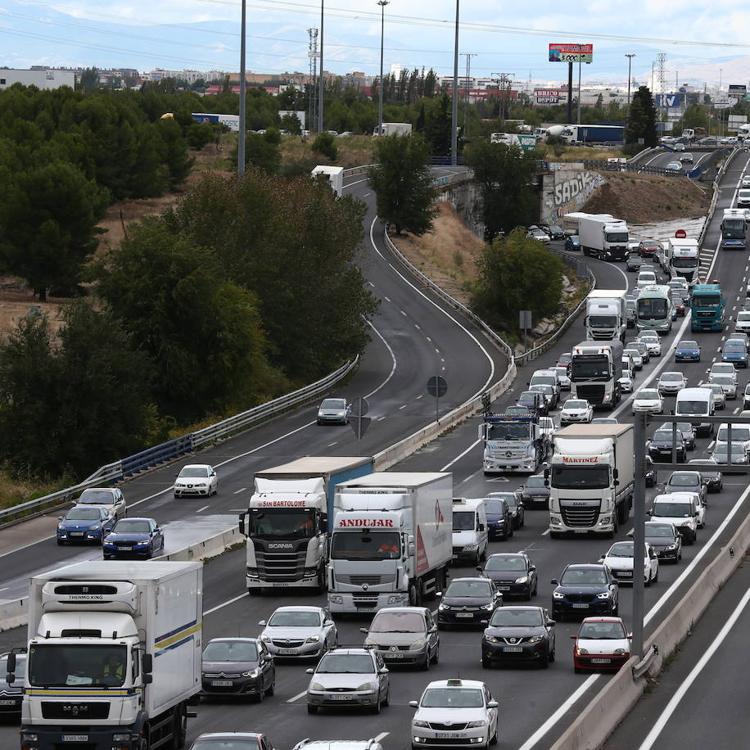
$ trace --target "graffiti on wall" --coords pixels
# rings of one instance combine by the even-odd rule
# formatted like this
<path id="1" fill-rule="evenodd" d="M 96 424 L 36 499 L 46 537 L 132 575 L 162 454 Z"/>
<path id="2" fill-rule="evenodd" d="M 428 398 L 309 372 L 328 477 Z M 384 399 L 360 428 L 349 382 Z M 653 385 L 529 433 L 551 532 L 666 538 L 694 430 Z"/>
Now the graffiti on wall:
<path id="1" fill-rule="evenodd" d="M 555 170 L 552 174 L 551 184 L 545 185 L 543 213 L 548 222 L 557 221 L 565 214 L 579 210 L 597 188 L 604 184 L 604 178 L 599 174 L 587 171 L 577 171 Z"/>

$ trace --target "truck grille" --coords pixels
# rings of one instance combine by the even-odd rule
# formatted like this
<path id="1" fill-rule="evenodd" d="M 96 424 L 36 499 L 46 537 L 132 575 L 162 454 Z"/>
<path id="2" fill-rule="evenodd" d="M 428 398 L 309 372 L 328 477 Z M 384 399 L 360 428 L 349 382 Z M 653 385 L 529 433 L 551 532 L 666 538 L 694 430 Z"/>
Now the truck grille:
<path id="1" fill-rule="evenodd" d="M 108 719 L 110 706 L 109 702 L 58 702 L 42 701 L 41 705 L 42 709 L 42 717 L 45 719 L 79 719 L 77 720 Z"/>
<path id="2" fill-rule="evenodd" d="M 352 575 L 342 574 L 335 577 L 338 582 L 358 586 L 366 585 L 370 586 L 375 585 L 379 585 L 393 583 L 395 580 L 395 575 Z"/>
<path id="3" fill-rule="evenodd" d="M 605 387 L 603 384 L 585 384 L 583 385 L 575 384 L 576 396 L 578 398 L 587 400 L 591 404 L 600 404 L 604 401 Z"/>
<path id="4" fill-rule="evenodd" d="M 378 602 L 378 594 L 376 593 L 371 594 L 354 592 L 353 597 L 353 604 L 359 609 L 372 609 L 376 607 Z"/>
<path id="5" fill-rule="evenodd" d="M 591 335 L 592 339 L 597 340 L 613 340 L 615 333 L 612 329 L 607 330 L 595 329 L 591 331 Z"/>
<path id="6" fill-rule="evenodd" d="M 268 551 L 256 546 L 255 551 L 259 577 L 263 580 L 282 582 L 300 581 L 303 577 L 306 555 L 306 549 L 277 551 Z"/>
<path id="7" fill-rule="evenodd" d="M 574 528 L 576 527 L 583 528 L 593 527 L 596 523 L 599 516 L 600 504 L 582 506 L 576 505 L 568 505 L 561 499 L 560 504 L 561 514 L 565 525 Z"/>

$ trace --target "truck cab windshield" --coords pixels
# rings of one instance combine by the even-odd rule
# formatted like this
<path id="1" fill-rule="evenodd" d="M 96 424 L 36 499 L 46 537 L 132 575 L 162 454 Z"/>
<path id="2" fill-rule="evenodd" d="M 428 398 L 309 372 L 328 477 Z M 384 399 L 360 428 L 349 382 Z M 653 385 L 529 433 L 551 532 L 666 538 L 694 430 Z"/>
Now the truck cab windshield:
<path id="1" fill-rule="evenodd" d="M 716 294 L 710 294 L 706 295 L 701 294 L 692 296 L 692 303 L 697 306 L 704 307 L 719 306 L 721 302 L 721 297 Z"/>
<path id="2" fill-rule="evenodd" d="M 698 259 L 695 257 L 673 257 L 672 261 L 672 265 L 676 268 L 690 268 L 694 267 L 698 265 Z"/>
<path id="3" fill-rule="evenodd" d="M 609 366 L 609 361 L 604 357 L 581 357 L 575 356 L 572 361 L 572 366 L 571 379 L 575 381 L 578 380 L 602 379 L 606 380 L 610 377 Z"/>
<path id="4" fill-rule="evenodd" d="M 617 317 L 610 315 L 589 315 L 589 322 L 592 327 L 607 327 L 609 328 L 617 326 Z"/>
<path id="5" fill-rule="evenodd" d="M 606 232 L 606 241 L 610 243 L 627 243 L 629 239 L 629 236 L 627 232 Z"/>
<path id="6" fill-rule="evenodd" d="M 127 660 L 127 647 L 123 645 L 114 645 L 33 644 L 30 649 L 28 657 L 28 681 L 31 686 L 46 687 L 120 687 L 125 683 Z"/>
<path id="7" fill-rule="evenodd" d="M 396 532 L 378 531 L 374 532 L 356 531 L 335 531 L 332 538 L 331 549 L 331 558 L 346 560 L 383 560 L 398 559 L 400 555 L 400 535 Z"/>
<path id="8" fill-rule="evenodd" d="M 744 238 L 746 233 L 746 228 L 745 221 L 741 219 L 725 219 L 722 223 L 722 230 L 725 238 Z"/>
<path id="9" fill-rule="evenodd" d="M 574 465 L 564 464 L 552 466 L 551 484 L 553 488 L 564 489 L 603 489 L 610 486 L 608 466 L 602 465 Z"/>
<path id="10" fill-rule="evenodd" d="M 249 513 L 249 536 L 259 538 L 310 538 L 316 534 L 315 511 L 310 509 L 263 508 L 261 509 L 251 509 Z"/>
<path id="11" fill-rule="evenodd" d="M 527 440 L 529 437 L 529 426 L 528 422 L 514 423 L 491 423 L 488 425 L 487 438 L 489 440 L 508 441 L 519 440 Z"/>

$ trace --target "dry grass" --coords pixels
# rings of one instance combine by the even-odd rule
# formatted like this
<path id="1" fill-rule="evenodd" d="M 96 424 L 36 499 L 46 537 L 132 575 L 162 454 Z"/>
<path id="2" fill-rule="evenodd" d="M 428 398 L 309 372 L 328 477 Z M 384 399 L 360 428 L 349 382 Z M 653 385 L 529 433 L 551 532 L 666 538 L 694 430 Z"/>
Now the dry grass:
<path id="1" fill-rule="evenodd" d="M 442 202 L 437 205 L 438 212 L 431 231 L 419 237 L 409 234 L 399 236 L 391 234 L 394 242 L 402 253 L 419 269 L 451 295 L 463 303 L 468 304 L 470 286 L 477 276 L 476 264 L 485 243 L 466 227 L 450 203 Z"/>
<path id="2" fill-rule="evenodd" d="M 565 147 L 560 155 L 556 155 L 553 146 L 549 145 L 545 147 L 545 153 L 544 158 L 549 161 L 558 162 L 578 162 L 588 160 L 605 160 L 609 158 L 620 158 L 624 156 L 620 149 L 612 148 L 599 148 L 580 146 L 571 146 Z"/>
<path id="3" fill-rule="evenodd" d="M 63 488 L 69 483 L 63 480 L 52 482 L 40 480 L 25 480 L 15 479 L 5 472 L 0 470 L 0 508 L 7 508 L 51 493 Z"/>
<path id="4" fill-rule="evenodd" d="M 281 147 L 282 163 L 286 165 L 297 162 L 305 162 L 314 161 L 318 164 L 341 166 L 345 168 L 349 168 L 372 163 L 375 139 L 369 136 L 356 135 L 335 139 L 338 155 L 336 160 L 332 161 L 312 150 L 313 137 L 309 138 L 305 141 L 299 136 L 289 136 L 283 137 Z"/>
<path id="5" fill-rule="evenodd" d="M 13 277 L 0 277 L 0 338 L 3 338 L 15 328 L 20 320 L 30 314 L 32 310 L 37 310 L 48 316 L 51 330 L 54 336 L 62 325 L 61 309 L 65 299 L 50 297 L 46 303 L 36 301 L 33 293 L 21 280 Z"/>

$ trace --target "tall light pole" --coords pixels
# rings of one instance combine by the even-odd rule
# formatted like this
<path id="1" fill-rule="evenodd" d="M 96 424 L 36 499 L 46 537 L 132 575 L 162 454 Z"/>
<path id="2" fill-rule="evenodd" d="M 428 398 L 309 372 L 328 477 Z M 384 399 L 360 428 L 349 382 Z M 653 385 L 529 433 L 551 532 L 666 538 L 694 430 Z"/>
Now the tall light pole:
<path id="1" fill-rule="evenodd" d="M 379 96 L 378 121 L 378 136 L 383 135 L 383 101 L 384 97 L 383 88 L 383 67 L 384 45 L 384 7 L 389 4 L 389 0 L 378 0 L 377 4 L 381 7 L 381 35 L 380 58 Z"/>
<path id="2" fill-rule="evenodd" d="M 320 67 L 319 90 L 318 123 L 318 132 L 322 134 L 324 127 L 324 54 L 324 0 L 321 0 L 320 44 Z"/>
<path id="3" fill-rule="evenodd" d="M 459 43 L 459 4 L 460 0 L 456 0 L 455 32 L 454 53 L 453 87 L 451 129 L 451 165 L 457 166 L 457 157 L 458 141 L 457 137 L 458 117 L 458 83 Z"/>
<path id="4" fill-rule="evenodd" d="M 241 7 L 241 46 L 239 108 L 239 127 L 238 150 L 238 175 L 243 176 L 245 172 L 246 119 L 246 6 L 246 0 L 242 0 Z"/>
<path id="5" fill-rule="evenodd" d="M 629 109 L 631 100 L 631 80 L 632 58 L 637 55 L 634 53 L 626 53 L 625 55 L 628 59 L 628 71 L 627 94 L 627 105 Z"/>

